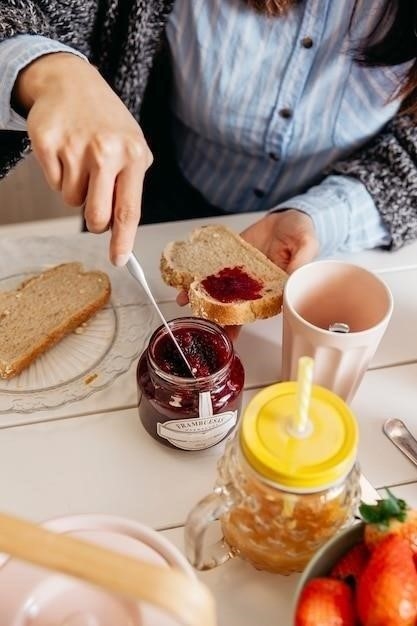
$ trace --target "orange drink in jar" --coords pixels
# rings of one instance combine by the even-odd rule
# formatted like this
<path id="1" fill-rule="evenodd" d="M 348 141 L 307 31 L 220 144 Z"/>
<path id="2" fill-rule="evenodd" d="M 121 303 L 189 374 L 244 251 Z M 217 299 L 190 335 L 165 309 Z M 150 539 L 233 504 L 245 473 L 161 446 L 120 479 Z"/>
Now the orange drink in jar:
<path id="1" fill-rule="evenodd" d="M 218 476 L 214 492 L 201 501 L 191 512 L 187 520 L 185 535 L 187 556 L 197 569 L 208 569 L 224 562 L 233 556 L 240 556 L 258 569 L 284 574 L 302 570 L 314 553 L 333 535 L 352 521 L 360 498 L 359 469 L 356 460 L 358 433 L 356 419 L 344 401 L 327 389 L 314 385 L 309 399 L 308 418 L 301 432 L 294 426 L 297 398 L 297 382 L 286 382 L 267 387 L 252 399 L 243 414 L 239 430 L 233 440 L 228 443 L 225 453 L 218 463 Z M 206 546 L 205 535 L 209 523 L 219 518 L 224 537 L 216 546 Z"/>

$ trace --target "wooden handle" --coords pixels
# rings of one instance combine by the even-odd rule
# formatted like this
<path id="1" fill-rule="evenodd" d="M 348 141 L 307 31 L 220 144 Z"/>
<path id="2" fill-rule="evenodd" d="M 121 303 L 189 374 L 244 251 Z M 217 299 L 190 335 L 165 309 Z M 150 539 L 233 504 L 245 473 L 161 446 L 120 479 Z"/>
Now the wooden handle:
<path id="1" fill-rule="evenodd" d="M 195 581 L 178 570 L 151 565 L 91 543 L 80 540 L 67 535 L 58 534 L 32 523 L 4 514 L 0 513 L 0 551 L 42 567 L 78 578 L 101 587 L 111 592 L 142 600 L 163 609 L 178 619 L 181 623 L 193 626 L 216 626 L 214 601 L 208 589 L 196 580 Z"/>

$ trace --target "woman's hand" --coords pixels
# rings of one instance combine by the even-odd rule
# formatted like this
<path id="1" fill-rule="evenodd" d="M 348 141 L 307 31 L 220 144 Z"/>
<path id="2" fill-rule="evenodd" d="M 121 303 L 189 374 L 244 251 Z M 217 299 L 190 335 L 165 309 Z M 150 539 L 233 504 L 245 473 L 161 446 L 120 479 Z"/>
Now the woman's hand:
<path id="1" fill-rule="evenodd" d="M 20 72 L 14 89 L 14 98 L 17 105 L 28 113 L 27 126 L 33 150 L 51 188 L 62 193 L 63 201 L 72 206 L 85 205 L 84 214 L 88 230 L 95 233 L 103 232 L 111 226 L 110 258 L 115 265 L 124 265 L 132 249 L 140 216 L 141 199 L 143 182 L 146 171 L 152 162 L 152 156 L 139 126 L 131 114 L 94 67 L 84 60 L 74 55 L 66 53 L 55 53 L 40 57 Z"/>
<path id="2" fill-rule="evenodd" d="M 290 273 L 302 265 L 312 261 L 319 252 L 319 243 L 315 231 L 312 219 L 306 214 L 293 208 L 280 212 L 268 214 L 242 232 L 241 236 L 252 245 L 260 250 L 269 258 L 281 268 Z"/>

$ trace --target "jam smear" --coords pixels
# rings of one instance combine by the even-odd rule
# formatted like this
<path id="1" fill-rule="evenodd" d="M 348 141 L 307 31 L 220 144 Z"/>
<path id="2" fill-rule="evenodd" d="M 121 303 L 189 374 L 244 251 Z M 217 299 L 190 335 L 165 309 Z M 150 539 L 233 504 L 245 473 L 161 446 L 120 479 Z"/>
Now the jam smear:
<path id="1" fill-rule="evenodd" d="M 177 341 L 185 355 L 195 377 L 203 377 L 208 376 L 219 370 L 226 364 L 227 358 L 227 346 L 221 338 L 207 331 L 197 330 L 178 329 L 174 331 L 174 335 Z M 154 357 L 157 364 L 163 372 L 176 376 L 186 378 L 190 378 L 190 373 L 176 347 L 169 335 L 165 335 L 160 339 L 155 347 Z"/>
<path id="2" fill-rule="evenodd" d="M 202 282 L 202 286 L 211 297 L 223 303 L 227 303 L 242 300 L 253 300 L 260 299 L 262 295 L 263 284 L 246 273 L 241 265 L 231 268 L 224 268 L 217 273 L 206 277 Z"/>

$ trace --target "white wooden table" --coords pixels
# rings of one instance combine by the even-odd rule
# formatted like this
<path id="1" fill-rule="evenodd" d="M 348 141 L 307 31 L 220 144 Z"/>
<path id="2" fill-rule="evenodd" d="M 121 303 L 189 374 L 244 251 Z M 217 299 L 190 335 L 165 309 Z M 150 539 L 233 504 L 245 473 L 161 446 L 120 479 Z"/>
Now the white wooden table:
<path id="1" fill-rule="evenodd" d="M 38 521 L 52 517 L 78 513 L 106 513 L 129 517 L 153 526 L 182 549 L 183 525 L 188 512 L 195 502 L 211 490 L 216 471 L 216 462 L 223 449 L 221 444 L 205 452 L 187 453 L 166 448 L 149 437 L 141 426 L 136 403 L 135 364 L 107 388 L 81 401 L 58 408 L 30 413 L 0 413 L 0 488 L 2 509 Z M 396 253 L 373 251 L 346 258 L 382 274 L 394 293 L 395 310 L 388 330 L 352 405 L 360 425 L 360 462 L 364 473 L 377 489 L 387 486 L 417 507 L 417 470 L 382 434 L 382 424 L 387 417 L 401 417 L 417 437 L 417 245 L 411 245 Z M 238 559 L 201 576 L 214 593 L 218 605 L 219 626 L 291 625 L 291 600 L 299 575 L 284 577 L 258 572 Z M 281 318 L 275 318 L 249 325 L 242 330 L 237 346 L 246 370 L 244 403 L 262 387 L 279 379 L 281 342 Z M 168 318 L 185 315 L 175 302 L 175 291 L 162 284 L 158 271 L 160 251 L 169 240 L 185 237 L 191 228 L 210 220 L 143 226 L 138 232 L 135 248 L 162 309 Z M 0 227 L 0 237 L 63 236 L 62 242 L 79 228 L 78 217 Z M 79 234 L 80 250 L 93 249 L 96 265 L 108 270 L 107 251 L 108 236 Z M 132 305 L 144 299 L 125 270 L 118 270 L 118 288 L 127 290 Z M 239 231 L 254 220 L 254 215 L 224 217 L 224 222 Z M 11 273 L 7 258 L 1 258 L 0 277 Z M 24 240 L 18 243 L 24 252 Z M 0 412 L 3 400 L 0 393 Z"/>

